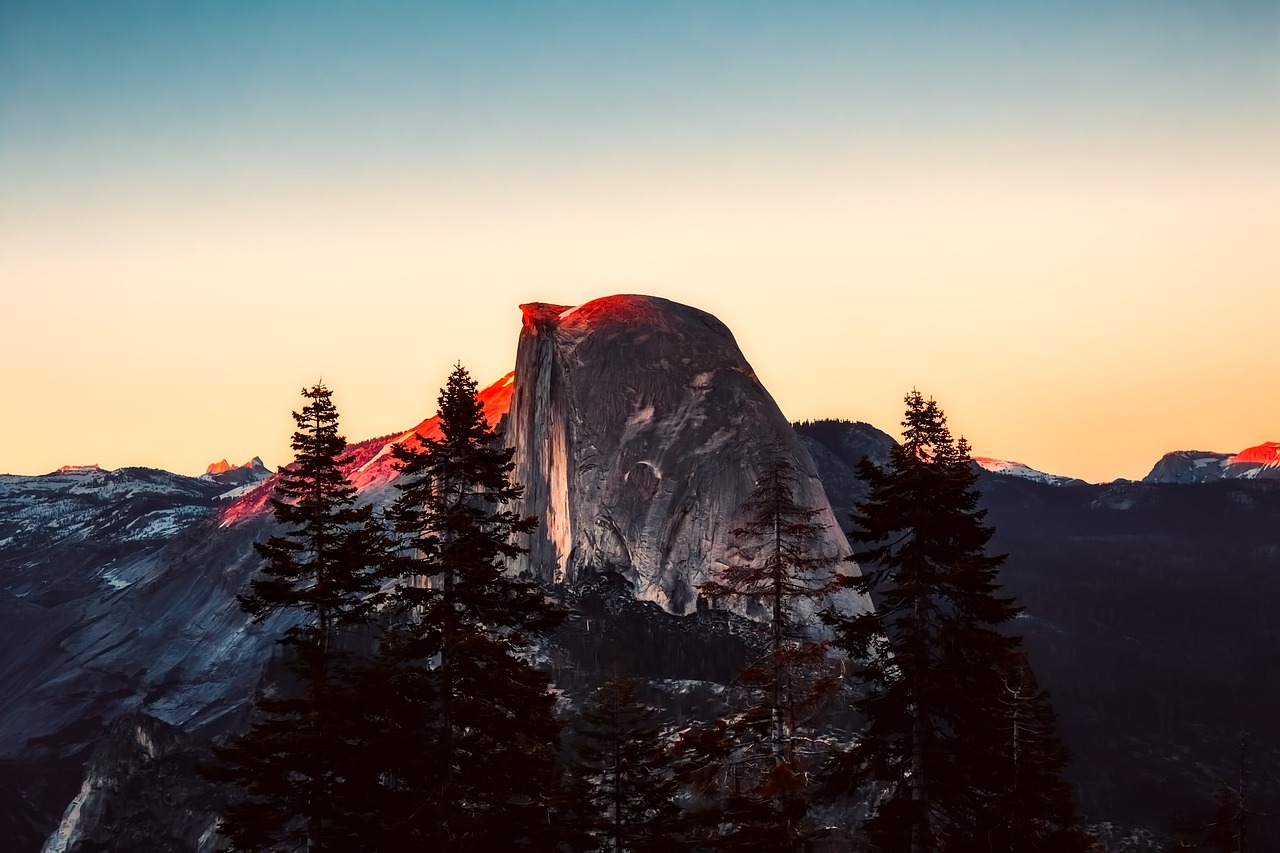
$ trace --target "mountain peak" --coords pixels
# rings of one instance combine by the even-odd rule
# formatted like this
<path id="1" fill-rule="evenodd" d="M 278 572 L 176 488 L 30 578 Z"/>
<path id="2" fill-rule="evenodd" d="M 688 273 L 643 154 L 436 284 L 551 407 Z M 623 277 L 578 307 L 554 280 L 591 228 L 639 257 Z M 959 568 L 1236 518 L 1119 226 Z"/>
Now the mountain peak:
<path id="1" fill-rule="evenodd" d="M 1080 484 L 1085 481 L 1074 478 L 1045 473 L 1019 462 L 983 457 L 973 457 L 972 462 L 988 472 L 1002 475 L 1015 477 L 1053 485 L 1067 485 Z"/>
<path id="2" fill-rule="evenodd" d="M 73 473 L 82 472 L 101 471 L 101 467 L 96 463 L 81 465 L 64 465 L 57 469 L 56 473 Z"/>
<path id="3" fill-rule="evenodd" d="M 752 370 L 727 327 L 708 312 L 657 297 L 616 294 L 571 308 L 542 302 L 523 305 L 524 325 L 519 342 L 506 442 L 514 449 L 515 479 L 526 491 L 515 511 L 542 519 L 518 565 L 550 583 L 573 583 L 607 569 L 633 583 L 638 598 L 656 602 L 671 613 L 686 614 L 706 605 L 698 592 L 715 565 L 755 560 L 758 554 L 729 535 L 744 518 L 743 505 L 769 460 L 783 456 L 796 472 L 796 501 L 812 509 L 826 528 L 813 552 L 841 559 L 851 552 L 820 483 L 810 454 Z M 860 598 L 849 607 L 870 606 Z"/>
<path id="4" fill-rule="evenodd" d="M 226 458 L 216 462 L 210 463 L 205 472 L 205 475 L 210 476 L 222 474 L 239 469 L 245 469 L 251 471 L 263 471 L 267 470 L 265 465 L 259 456 L 255 456 L 250 460 L 240 465 L 234 465 L 228 462 Z"/>
<path id="5" fill-rule="evenodd" d="M 671 328 L 675 316 L 685 312 L 695 311 L 708 317 L 704 312 L 657 297 L 633 294 L 621 294 L 594 299 L 577 306 L 566 306 L 548 303 L 528 303 L 520 306 L 524 315 L 525 332 L 536 334 L 538 328 L 588 331 L 611 326 Z"/>
<path id="6" fill-rule="evenodd" d="M 1234 454 L 1205 451 L 1176 451 L 1163 455 L 1143 482 L 1174 483 L 1191 483 L 1208 482 L 1225 479 L 1280 479 L 1280 442 L 1265 442 Z"/>
<path id="7" fill-rule="evenodd" d="M 1280 465 L 1280 442 L 1267 442 L 1246 449 L 1228 459 L 1227 465 L 1274 466 Z"/>
<path id="8" fill-rule="evenodd" d="M 540 323 L 554 323 L 566 312 L 574 310 L 574 306 L 567 306 L 556 304 L 535 302 L 523 304 L 519 306 L 523 314 L 524 326 L 528 328 Z"/>
<path id="9" fill-rule="evenodd" d="M 228 462 L 224 457 L 222 460 L 209 464 L 205 472 L 206 475 L 212 475 L 221 474 L 231 470 L 235 467 Z"/>

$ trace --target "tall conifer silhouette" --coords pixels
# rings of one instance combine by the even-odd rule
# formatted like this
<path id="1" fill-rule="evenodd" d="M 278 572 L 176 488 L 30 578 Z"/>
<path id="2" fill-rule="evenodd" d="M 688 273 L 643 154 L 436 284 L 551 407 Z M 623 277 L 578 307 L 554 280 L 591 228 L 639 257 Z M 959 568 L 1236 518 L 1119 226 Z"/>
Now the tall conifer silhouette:
<path id="1" fill-rule="evenodd" d="M 390 766 L 384 775 L 401 787 L 403 813 L 390 821 L 414 849 L 462 850 L 531 849 L 548 845 L 549 813 L 557 784 L 555 758 L 560 725 L 552 713 L 554 699 L 546 675 L 532 666 L 528 656 L 536 636 L 553 628 L 562 618 L 532 578 L 512 576 L 506 562 L 524 551 L 519 539 L 536 526 L 536 518 L 518 516 L 511 508 L 523 490 L 510 480 L 513 450 L 500 447 L 476 397 L 476 384 L 460 365 L 451 374 L 437 401 L 441 438 L 422 438 L 418 447 L 402 443 L 394 451 L 402 470 L 401 494 L 389 513 L 402 544 L 390 567 L 398 613 L 382 647 L 385 676 L 394 693 L 390 728 L 414 732 L 418 750 L 387 750 Z"/>
<path id="2" fill-rule="evenodd" d="M 852 584 L 873 597 L 876 611 L 851 615 L 829 610 L 824 617 L 867 689 L 856 705 L 867 723 L 858 741 L 831 762 L 829 780 L 835 788 L 878 787 L 884 792 L 864 830 L 879 849 L 916 853 L 945 850 L 1079 850 L 1079 836 L 1073 834 L 1074 809 L 1066 785 L 1048 783 L 1064 764 L 1043 696 L 1032 684 L 1017 638 L 998 630 L 1021 612 L 1011 599 L 998 596 L 997 570 L 1005 558 L 985 553 L 993 531 L 985 525 L 967 442 L 953 439 L 939 405 L 914 391 L 906 397 L 903 442 L 894 447 L 884 471 L 865 460 L 859 470 L 871 492 L 854 512 L 852 539 L 862 547 L 853 555 L 865 573 Z M 1031 764 L 1038 764 L 1039 793 L 1016 804 L 1022 834 L 993 837 L 992 816 L 1007 813 L 1015 766 L 1029 781 Z M 1019 718 L 1036 717 L 1037 737 L 1014 742 Z M 1038 846 L 1050 835 L 1060 847 Z"/>
<path id="3" fill-rule="evenodd" d="M 743 505 L 745 524 L 731 532 L 743 558 L 717 569 L 714 578 L 700 586 L 700 593 L 712 600 L 731 597 L 756 603 L 768 613 L 768 642 L 764 656 L 740 674 L 735 685 L 749 696 L 749 704 L 736 710 L 722 731 L 727 774 L 725 822 L 737 826 L 731 833 L 735 846 L 763 843 L 767 849 L 789 849 L 804 843 L 799 823 L 806 809 L 803 787 L 804 770 L 797 754 L 796 741 L 817 693 L 821 693 L 824 648 L 812 639 L 813 627 L 803 625 L 804 608 L 844 586 L 834 569 L 840 558 L 822 551 L 826 528 L 819 520 L 820 509 L 801 505 L 796 497 L 799 486 L 794 465 L 780 449 L 773 450 Z"/>
<path id="4" fill-rule="evenodd" d="M 379 537 L 368 509 L 355 506 L 355 490 L 342 472 L 345 439 L 338 433 L 338 414 L 326 387 L 319 383 L 301 392 L 308 405 L 293 414 L 297 427 L 292 440 L 295 462 L 280 470 L 271 505 L 281 532 L 254 546 L 266 563 L 246 594 L 237 597 L 243 610 L 259 621 L 278 613 L 291 620 L 280 640 L 296 683 L 256 699 L 257 718 L 249 731 L 216 752 L 218 762 L 208 773 L 235 788 L 221 830 L 231 841 L 233 850 L 262 850 L 282 846 L 313 851 L 348 850 L 357 832 L 349 807 L 354 776 L 349 769 L 353 754 L 345 685 L 348 656 L 341 643 L 341 632 L 368 620 L 378 573 L 370 544 Z"/>
<path id="5" fill-rule="evenodd" d="M 672 757 L 662 735 L 656 710 L 639 702 L 634 681 L 613 679 L 592 692 L 572 728 L 575 742 L 573 772 L 582 783 L 581 794 L 593 806 L 590 827 L 599 841 L 598 849 L 623 853 L 657 853 L 670 847 L 678 809 L 676 805 L 677 782 L 672 769 Z"/>

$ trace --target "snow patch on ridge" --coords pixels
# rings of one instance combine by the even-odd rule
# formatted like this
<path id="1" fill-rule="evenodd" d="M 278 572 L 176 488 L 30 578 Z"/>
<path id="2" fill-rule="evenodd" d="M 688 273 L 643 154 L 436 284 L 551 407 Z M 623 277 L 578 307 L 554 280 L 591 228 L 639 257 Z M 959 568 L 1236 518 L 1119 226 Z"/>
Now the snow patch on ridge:
<path id="1" fill-rule="evenodd" d="M 1228 459 L 1225 464 L 1227 475 L 1233 478 L 1251 479 L 1280 477 L 1280 442 L 1267 442 L 1246 449 Z"/>
<path id="2" fill-rule="evenodd" d="M 1057 486 L 1083 483 L 1084 481 L 1074 478 L 1045 473 L 1018 462 L 985 457 L 973 457 L 972 462 L 988 472 Z"/>
<path id="3" fill-rule="evenodd" d="M 1221 480 L 1254 479 L 1280 479 L 1280 442 L 1267 442 L 1245 449 L 1236 454 L 1193 450 L 1174 451 L 1166 454 L 1159 460 L 1145 478 L 1143 482 L 1166 483 L 1201 483 Z"/>

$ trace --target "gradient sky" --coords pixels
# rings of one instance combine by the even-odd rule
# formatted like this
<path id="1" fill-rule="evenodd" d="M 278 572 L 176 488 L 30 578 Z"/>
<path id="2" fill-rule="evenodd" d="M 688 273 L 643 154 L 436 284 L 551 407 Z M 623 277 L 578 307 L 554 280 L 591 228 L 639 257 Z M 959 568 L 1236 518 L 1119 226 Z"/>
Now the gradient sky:
<path id="1" fill-rule="evenodd" d="M 65 464 L 144 465 L 197 474 L 212 460 L 286 462 L 299 388 L 321 379 L 332 388 L 351 441 L 401 430 L 428 416 L 451 365 L 460 359 L 484 385 L 512 368 L 522 301 L 574 303 L 619 292 L 650 293 L 701 307 L 723 319 L 788 417 L 865 419 L 896 435 L 904 395 L 914 387 L 937 399 L 977 452 L 1092 480 L 1143 476 L 1166 450 L 1235 450 L 1280 437 L 1280 2 L 1078 2 L 375 2 L 6 0 L 0 8 L 0 472 L 40 474 Z"/>

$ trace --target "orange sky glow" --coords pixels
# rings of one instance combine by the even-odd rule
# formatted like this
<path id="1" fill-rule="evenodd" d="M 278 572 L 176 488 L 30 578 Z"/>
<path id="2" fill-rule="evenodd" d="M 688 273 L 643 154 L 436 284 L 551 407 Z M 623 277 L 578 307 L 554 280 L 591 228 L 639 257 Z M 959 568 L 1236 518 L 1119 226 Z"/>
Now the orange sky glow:
<path id="1" fill-rule="evenodd" d="M 1093 481 L 1143 477 L 1163 452 L 1188 448 L 1232 452 L 1280 438 L 1275 321 L 1280 315 L 1280 17 L 1263 4 L 1240 4 L 1236 19 L 1177 2 L 1161 18 L 1072 23 L 1030 15 L 983 31 L 913 30 L 913 19 L 825 21 L 817 10 L 717 29 L 720 4 L 696 21 L 674 4 L 637 22 L 641 41 L 620 41 L 609 19 L 535 20 L 560 51 L 521 55 L 519 26 L 449 20 L 465 38 L 491 39 L 495 69 L 413 45 L 371 23 L 359 43 L 333 45 L 344 23 L 318 24 L 283 49 L 299 63 L 327 44 L 348 74 L 291 76 L 266 25 L 228 38 L 257 65 L 236 78 L 190 20 L 154 23 L 193 51 L 193 70 L 166 81 L 164 53 L 128 53 L 134 34 L 118 33 L 122 70 L 81 74 L 71 25 L 31 8 L 8 22 L 33 45 L 0 60 L 0 178 L 0 286 L 6 331 L 0 339 L 0 473 L 41 474 L 66 464 L 143 465 L 199 475 L 211 461 L 285 463 L 299 388 L 323 380 L 332 390 L 350 441 L 407 430 L 433 413 L 436 393 L 457 360 L 484 386 L 511 371 L 524 302 L 576 304 L 614 293 L 646 293 L 694 305 L 723 319 L 787 417 L 864 419 L 896 436 L 904 395 L 914 387 L 937 399 L 977 453 Z M 643 27 L 675 27 L 681 40 L 668 46 Z M 881 35 L 846 57 L 860 25 Z M 149 100 L 134 92 L 135 74 L 157 88 Z M 388 89 L 401 71 L 417 89 Z"/>

